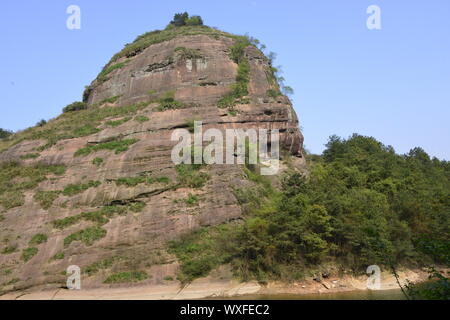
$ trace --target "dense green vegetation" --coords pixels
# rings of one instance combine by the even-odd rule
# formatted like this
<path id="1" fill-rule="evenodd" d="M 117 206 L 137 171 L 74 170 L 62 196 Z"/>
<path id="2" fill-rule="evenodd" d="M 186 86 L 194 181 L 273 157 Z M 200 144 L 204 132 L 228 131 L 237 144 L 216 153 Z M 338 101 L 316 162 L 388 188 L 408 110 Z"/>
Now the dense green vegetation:
<path id="1" fill-rule="evenodd" d="M 64 259 L 65 255 L 64 252 L 59 252 L 55 254 L 53 258 L 55 260 L 60 260 Z"/>
<path id="2" fill-rule="evenodd" d="M 87 105 L 86 103 L 77 101 L 70 104 L 63 108 L 63 113 L 69 112 L 80 111 L 78 110 L 83 110 L 87 109 Z"/>
<path id="3" fill-rule="evenodd" d="M 310 156 L 310 175 L 306 178 L 295 172 L 288 174 L 283 178 L 281 191 L 275 191 L 266 179 L 246 169 L 249 179 L 257 183 L 253 189 L 235 190 L 237 199 L 245 207 L 246 215 L 244 222 L 238 225 L 206 228 L 170 244 L 171 249 L 183 263 L 179 278 L 186 281 L 206 274 L 213 268 L 223 263 L 231 263 L 237 275 L 245 279 L 289 279 L 303 277 L 309 269 L 330 262 L 357 272 L 363 272 L 368 265 L 390 266 L 395 265 L 413 266 L 437 263 L 448 265 L 450 250 L 450 162 L 431 159 L 422 149 L 417 148 L 405 155 L 397 155 L 392 147 L 384 145 L 372 138 L 355 135 L 347 140 L 332 136 L 322 156 Z"/>
<path id="4" fill-rule="evenodd" d="M 407 296 L 410 300 L 443 300 L 447 301 L 450 300 L 450 280 L 437 271 L 433 269 L 430 272 L 429 281 L 424 283 L 419 284 L 415 284 L 410 282 L 405 286 L 404 291 Z"/>

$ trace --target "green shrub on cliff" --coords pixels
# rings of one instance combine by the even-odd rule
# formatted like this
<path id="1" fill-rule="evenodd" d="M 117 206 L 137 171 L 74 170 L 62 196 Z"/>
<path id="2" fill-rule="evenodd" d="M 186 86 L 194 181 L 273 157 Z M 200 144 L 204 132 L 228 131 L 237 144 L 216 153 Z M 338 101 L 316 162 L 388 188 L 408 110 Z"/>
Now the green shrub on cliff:
<path id="1" fill-rule="evenodd" d="M 0 139 L 4 139 L 12 135 L 14 133 L 12 132 L 13 131 L 7 130 L 0 128 Z"/>
<path id="2" fill-rule="evenodd" d="M 77 101 L 78 102 L 72 102 L 74 103 L 70 104 L 63 108 L 63 113 L 69 112 L 80 111 L 78 110 L 83 110 L 87 109 L 87 105 L 86 103 Z"/>
<path id="3" fill-rule="evenodd" d="M 116 154 L 127 151 L 129 146 L 134 144 L 140 140 L 136 139 L 125 139 L 123 140 L 111 141 L 109 142 L 101 143 L 94 145 L 90 145 L 86 147 L 80 149 L 76 151 L 74 155 L 75 157 L 80 156 L 86 156 L 94 152 L 101 150 L 108 150 L 115 151 Z"/>
<path id="4" fill-rule="evenodd" d="M 101 181 L 89 181 L 88 183 L 82 184 L 71 184 L 66 186 L 62 192 L 63 195 L 68 196 L 72 196 L 83 192 L 89 189 L 90 188 L 95 188 L 101 185 Z"/>
<path id="5" fill-rule="evenodd" d="M 38 249 L 34 247 L 30 247 L 23 250 L 22 255 L 21 257 L 24 262 L 27 262 L 32 258 L 38 253 Z"/>
<path id="6" fill-rule="evenodd" d="M 96 241 L 106 236 L 107 231 L 97 226 L 93 226 L 95 227 L 90 227 L 72 234 L 65 238 L 64 241 L 64 247 L 68 247 L 72 242 L 76 241 L 80 241 L 84 243 L 85 245 L 90 246 Z"/>
<path id="7" fill-rule="evenodd" d="M 38 245 L 46 242 L 48 238 L 47 235 L 43 234 L 37 234 L 32 237 L 33 238 L 29 241 L 29 245 L 31 246 L 34 245 Z"/>
<path id="8" fill-rule="evenodd" d="M 52 205 L 54 201 L 58 198 L 61 192 L 59 191 L 39 191 L 37 192 L 36 192 L 33 198 L 40 204 L 43 209 L 49 209 Z"/>
<path id="9" fill-rule="evenodd" d="M 148 274 L 143 271 L 132 271 L 130 272 L 122 272 L 111 275 L 103 282 L 107 284 L 122 283 L 139 282 L 144 280 L 148 278 Z"/>
<path id="10" fill-rule="evenodd" d="M 238 68 L 237 72 L 236 81 L 231 87 L 231 92 L 223 96 L 218 102 L 218 108 L 228 108 L 232 109 L 237 103 L 243 103 L 239 99 L 247 95 L 248 95 L 248 86 L 250 79 L 250 66 L 245 56 L 245 48 L 251 45 L 247 38 L 243 38 L 241 39 L 237 39 L 234 45 L 230 48 L 229 55 L 234 62 L 238 64 Z"/>

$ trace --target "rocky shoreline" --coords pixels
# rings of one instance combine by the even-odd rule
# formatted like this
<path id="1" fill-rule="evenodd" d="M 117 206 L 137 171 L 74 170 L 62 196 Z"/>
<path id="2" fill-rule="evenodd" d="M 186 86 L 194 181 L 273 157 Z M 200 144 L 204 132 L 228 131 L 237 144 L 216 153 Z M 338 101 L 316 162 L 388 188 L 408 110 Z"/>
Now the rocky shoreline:
<path id="1" fill-rule="evenodd" d="M 356 276 L 345 275 L 341 277 L 331 276 L 320 281 L 311 279 L 289 283 L 277 282 L 269 282 L 265 285 L 255 282 L 240 282 L 229 279 L 218 279 L 213 276 L 197 280 L 182 288 L 175 281 L 174 284 L 142 286 L 74 290 L 60 289 L 36 289 L 8 293 L 0 297 L 0 300 L 126 300 L 177 300 L 230 298 L 249 295 L 253 298 L 260 296 L 275 295 L 297 295 L 322 294 L 361 291 L 367 291 L 367 276 Z M 414 282 L 422 282 L 427 280 L 429 274 L 422 270 L 404 270 L 399 272 L 400 284 L 405 284 L 407 280 Z M 384 271 L 381 275 L 381 285 L 380 290 L 391 290 L 398 289 L 398 285 L 394 275 Z"/>

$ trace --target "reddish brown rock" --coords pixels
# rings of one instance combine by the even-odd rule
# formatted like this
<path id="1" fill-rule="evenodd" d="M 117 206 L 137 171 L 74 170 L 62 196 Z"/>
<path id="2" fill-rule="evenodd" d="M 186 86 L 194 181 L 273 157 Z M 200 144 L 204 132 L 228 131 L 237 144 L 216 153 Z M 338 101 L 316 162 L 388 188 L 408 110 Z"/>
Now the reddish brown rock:
<path id="1" fill-rule="evenodd" d="M 65 175 L 51 177 L 34 189 L 25 191 L 25 202 L 23 206 L 3 211 L 4 220 L 0 222 L 1 250 L 10 245 L 17 246 L 17 251 L 10 254 L 0 254 L 0 286 L 4 291 L 43 284 L 57 286 L 65 283 L 65 276 L 60 273 L 70 265 L 85 266 L 109 257 L 121 257 L 121 262 L 109 272 L 125 269 L 144 269 L 155 276 L 146 282 L 162 283 L 165 276 L 173 275 L 175 258 L 163 253 L 158 255 L 168 241 L 199 227 L 218 224 L 241 218 L 242 212 L 233 193 L 234 186 L 244 188 L 249 185 L 240 165 L 211 165 L 203 169 L 210 177 L 204 187 L 195 189 L 177 186 L 177 173 L 169 155 L 175 143 L 170 140 L 172 129 L 186 127 L 189 120 L 202 120 L 206 128 L 280 129 L 282 145 L 294 156 L 294 165 L 301 169 L 304 165 L 302 154 L 303 137 L 298 127 L 298 119 L 288 97 L 280 96 L 275 99 L 267 96 L 267 90 L 272 88 L 267 78 L 270 67 L 268 59 L 256 48 L 248 46 L 245 53 L 250 64 L 249 103 L 235 106 L 237 113 L 231 116 L 228 110 L 217 108 L 217 101 L 228 92 L 236 77 L 237 65 L 228 57 L 228 51 L 235 41 L 227 37 L 212 38 L 204 34 L 180 37 L 150 46 L 133 57 L 120 59 L 114 63 L 125 63 L 124 67 L 115 69 L 105 79 L 93 81 L 85 97 L 89 106 L 93 107 L 108 98 L 120 96 L 111 106 L 124 106 L 151 100 L 167 91 L 175 91 L 175 99 L 188 106 L 178 110 L 157 111 L 158 103 L 152 103 L 135 114 L 148 117 L 150 121 L 142 122 L 132 119 L 116 127 L 107 126 L 104 122 L 100 127 L 101 131 L 89 136 L 58 141 L 55 145 L 42 151 L 38 159 L 20 160 L 20 156 L 36 152 L 36 148 L 45 144 L 46 140 L 25 140 L 0 153 L 0 162 L 17 161 L 24 165 L 41 164 L 64 164 L 67 168 Z M 83 220 L 62 230 L 54 228 L 53 221 L 85 212 L 91 212 L 109 204 L 126 204 L 137 200 L 146 204 L 142 211 L 112 216 L 103 227 L 107 232 L 106 236 L 88 246 L 77 240 L 64 248 L 64 237 L 95 224 Z M 63 190 L 67 185 L 85 183 L 90 180 L 100 181 L 102 185 L 71 196 L 61 194 L 49 209 L 43 209 L 33 198 L 36 191 Z M 116 138 L 139 140 L 125 152 L 117 154 L 108 150 L 97 151 L 85 156 L 74 157 L 74 153 L 87 145 L 93 145 Z M 125 177 L 144 176 L 169 177 L 170 183 L 139 184 L 132 187 L 118 186 L 114 180 Z M 21 260 L 22 250 L 28 247 L 31 237 L 37 233 L 47 234 L 47 242 L 37 245 L 38 253 L 27 262 Z M 179 47 L 197 49 L 201 57 L 192 59 L 183 57 L 175 51 Z M 106 275 L 101 272 L 85 280 L 84 286 L 100 286 Z M 183 202 L 192 193 L 200 199 L 198 205 L 190 206 Z M 104 163 L 99 166 L 92 164 L 96 157 L 104 158 Z M 58 252 L 65 252 L 62 260 L 52 259 Z"/>

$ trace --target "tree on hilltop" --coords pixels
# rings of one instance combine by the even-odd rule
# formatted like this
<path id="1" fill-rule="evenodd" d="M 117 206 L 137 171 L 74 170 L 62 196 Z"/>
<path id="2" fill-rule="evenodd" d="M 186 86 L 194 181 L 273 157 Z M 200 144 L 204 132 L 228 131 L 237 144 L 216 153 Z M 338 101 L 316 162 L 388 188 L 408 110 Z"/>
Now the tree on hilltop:
<path id="1" fill-rule="evenodd" d="M 191 16 L 186 12 L 182 13 L 179 13 L 175 14 L 173 20 L 170 22 L 169 27 L 194 26 L 203 25 L 203 21 L 201 17 L 199 16 Z"/>

